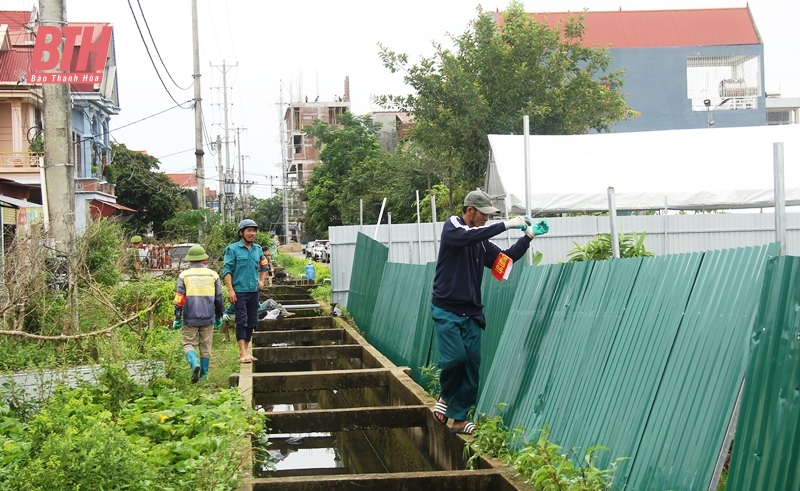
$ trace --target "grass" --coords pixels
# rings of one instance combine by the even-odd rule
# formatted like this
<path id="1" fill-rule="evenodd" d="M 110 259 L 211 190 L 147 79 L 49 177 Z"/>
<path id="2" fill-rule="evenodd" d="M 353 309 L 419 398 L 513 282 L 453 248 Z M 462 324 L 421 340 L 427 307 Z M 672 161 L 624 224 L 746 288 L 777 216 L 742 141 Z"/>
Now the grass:
<path id="1" fill-rule="evenodd" d="M 223 333 L 215 332 L 212 347 L 212 351 L 208 379 L 208 386 L 213 390 L 219 388 L 229 388 L 229 375 L 235 373 L 239 373 L 238 345 L 233 332 L 230 341 L 225 341 Z M 187 378 L 191 375 L 187 362 L 186 369 Z"/>

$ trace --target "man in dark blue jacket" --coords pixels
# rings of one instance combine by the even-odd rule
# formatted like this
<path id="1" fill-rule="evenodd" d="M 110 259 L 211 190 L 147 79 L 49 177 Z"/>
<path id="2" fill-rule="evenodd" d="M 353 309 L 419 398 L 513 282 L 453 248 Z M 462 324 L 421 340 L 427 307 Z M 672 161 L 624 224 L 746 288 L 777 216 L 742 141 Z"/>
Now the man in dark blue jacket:
<path id="1" fill-rule="evenodd" d="M 468 413 L 477 400 L 481 354 L 481 331 L 486 325 L 481 298 L 481 286 L 484 268 L 492 268 L 495 261 L 501 253 L 516 262 L 524 256 L 534 235 L 547 232 L 547 222 L 539 222 L 535 232 L 529 218 L 520 216 L 501 222 L 486 225 L 489 218 L 500 211 L 491 204 L 490 197 L 481 190 L 469 192 L 464 201 L 462 217 L 452 216 L 444 223 L 433 288 L 432 315 L 438 342 L 441 394 L 434 410 L 435 418 L 445 424 L 450 417 L 454 420 L 451 431 L 471 435 L 475 429 L 474 424 L 468 421 Z M 511 228 L 518 228 L 528 232 L 506 251 L 487 240 Z"/>

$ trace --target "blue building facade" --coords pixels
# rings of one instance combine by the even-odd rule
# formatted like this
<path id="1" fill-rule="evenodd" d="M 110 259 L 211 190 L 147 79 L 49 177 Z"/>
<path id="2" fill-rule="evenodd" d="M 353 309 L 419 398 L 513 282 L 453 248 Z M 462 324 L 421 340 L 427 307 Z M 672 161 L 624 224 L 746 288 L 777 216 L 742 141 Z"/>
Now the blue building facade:
<path id="1" fill-rule="evenodd" d="M 768 124 L 764 81 L 764 46 L 749 8 L 738 8 L 635 11 L 587 11 L 581 14 L 565 13 L 529 13 L 535 21 L 561 28 L 570 17 L 583 16 L 583 45 L 608 49 L 611 60 L 608 71 L 624 69 L 624 85 L 620 88 L 629 107 L 637 112 L 639 116 L 613 125 L 611 132 L 620 132 L 719 127 L 759 126 Z M 497 21 L 501 22 L 500 15 L 496 14 Z"/>
<path id="2" fill-rule="evenodd" d="M 763 44 L 752 45 L 609 49 L 612 60 L 610 70 L 625 68 L 623 92 L 628 105 L 640 114 L 634 119 L 617 123 L 610 131 L 619 132 L 720 127 L 758 126 L 767 124 L 763 66 Z"/>

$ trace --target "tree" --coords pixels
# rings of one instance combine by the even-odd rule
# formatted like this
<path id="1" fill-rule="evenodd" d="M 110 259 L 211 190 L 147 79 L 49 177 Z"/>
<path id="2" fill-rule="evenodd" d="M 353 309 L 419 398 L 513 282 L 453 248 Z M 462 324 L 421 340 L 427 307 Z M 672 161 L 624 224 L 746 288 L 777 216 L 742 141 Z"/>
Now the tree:
<path id="1" fill-rule="evenodd" d="M 212 227 L 221 221 L 220 215 L 208 209 L 180 211 L 171 218 L 164 222 L 165 233 L 169 239 L 178 242 L 198 242 L 201 230 L 204 236 L 211 232 Z"/>
<path id="2" fill-rule="evenodd" d="M 416 207 L 415 194 L 418 189 L 423 199 L 427 193 L 426 189 L 430 186 L 425 162 L 408 152 L 405 146 L 401 145 L 394 154 L 381 151 L 374 157 L 354 164 L 344 180 L 339 199 L 343 216 L 346 224 L 356 224 L 360 218 L 360 200 L 364 200 L 363 219 L 365 223 L 377 223 L 383 199 L 386 198 L 386 207 L 382 220 L 386 224 L 388 211 L 392 213 L 393 223 L 410 223 L 416 220 Z"/>
<path id="3" fill-rule="evenodd" d="M 583 47 L 583 14 L 553 28 L 529 18 L 520 1 L 514 0 L 502 14 L 502 22 L 498 25 L 491 14 L 478 9 L 478 17 L 462 35 L 453 38 L 454 48 L 449 50 L 436 43 L 434 55 L 410 66 L 407 54 L 398 54 L 380 44 L 382 62 L 392 73 L 405 72 L 404 80 L 415 92 L 406 96 L 382 96 L 377 99 L 385 107 L 394 107 L 409 113 L 415 118 L 408 137 L 434 162 L 440 182 L 453 192 L 460 188 L 461 193 L 482 184 L 489 156 L 488 134 L 522 133 L 522 117 L 529 114 L 531 134 L 579 134 L 591 130 L 606 131 L 617 121 L 631 117 L 635 114 L 626 104 L 620 89 L 623 84 L 623 70 L 607 72 L 610 59 L 607 49 Z"/>
<path id="4" fill-rule="evenodd" d="M 260 230 L 266 231 L 270 231 L 279 235 L 284 235 L 283 228 L 283 200 L 282 195 L 276 195 L 266 199 L 261 199 L 253 198 L 253 209 L 252 218 L 256 221 L 259 226 Z"/>
<path id="5" fill-rule="evenodd" d="M 159 168 L 157 159 L 143 152 L 129 150 L 124 144 L 112 143 L 112 163 L 104 168 L 104 175 L 109 182 L 116 185 L 117 203 L 137 210 L 124 225 L 128 233 L 144 233 L 151 227 L 154 234 L 160 237 L 165 232 L 164 223 L 174 216 L 176 212 L 192 208 L 187 199 L 183 194 L 183 190 L 172 182 L 167 176 L 160 172 L 156 172 Z"/>
<path id="6" fill-rule="evenodd" d="M 372 120 L 370 116 L 356 116 L 345 112 L 339 119 L 341 127 L 336 127 L 319 120 L 303 128 L 305 135 L 315 138 L 315 146 L 321 149 L 319 157 L 321 163 L 314 170 L 306 186 L 307 211 L 306 222 L 306 231 L 319 238 L 327 237 L 328 227 L 352 223 L 357 223 L 358 215 L 353 216 L 352 203 L 345 202 L 342 198 L 345 181 L 354 165 L 359 165 L 368 160 L 379 158 L 382 152 L 375 134 L 379 127 Z M 352 190 L 357 194 L 364 190 L 362 185 L 359 190 Z M 347 215 L 343 217 L 343 208 Z M 357 201 L 354 209 L 358 210 Z"/>

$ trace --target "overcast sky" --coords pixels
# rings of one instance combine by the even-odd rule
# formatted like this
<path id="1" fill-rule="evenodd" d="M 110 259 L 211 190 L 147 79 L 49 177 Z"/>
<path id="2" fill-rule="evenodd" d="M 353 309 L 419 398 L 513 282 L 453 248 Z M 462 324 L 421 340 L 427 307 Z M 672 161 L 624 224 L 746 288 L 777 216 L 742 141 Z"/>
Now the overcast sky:
<path id="1" fill-rule="evenodd" d="M 207 131 L 213 141 L 222 131 L 222 64 L 235 65 L 227 71 L 229 128 L 241 127 L 236 146 L 230 145 L 230 165 L 235 169 L 238 152 L 245 156 L 245 179 L 257 182 L 251 189 L 254 196 L 268 197 L 272 175 L 277 186 L 280 178 L 279 102 L 304 98 L 326 100 L 343 95 L 344 76 L 349 75 L 353 113 L 362 114 L 370 111 L 372 95 L 409 93 L 400 74 L 392 74 L 380 64 L 377 42 L 413 58 L 433 54 L 432 42 L 448 44 L 448 33 L 461 34 L 476 15 L 477 1 L 457 0 L 378 2 L 319 0 L 283 2 L 257 1 L 198 0 L 202 102 Z M 191 0 L 76 0 L 66 0 L 68 21 L 104 21 L 114 24 L 121 113 L 113 119 L 112 130 L 173 107 L 192 98 Z M 800 15 L 800 2 L 784 0 L 752 0 L 749 4 L 765 46 L 765 78 L 767 91 L 779 91 L 785 96 L 800 97 L 800 52 L 796 22 Z M 193 172 L 195 168 L 194 147 L 194 119 L 192 111 L 177 108 L 111 133 L 115 140 L 160 158 L 162 170 L 169 172 Z M 603 0 L 525 0 L 527 11 L 547 12 L 593 10 L 745 7 L 744 1 L 704 0 L 659 0 L 637 1 Z M 217 157 L 207 150 L 204 163 L 208 187 L 216 188 Z M 160 83 L 138 31 L 129 4 L 134 9 L 152 55 L 172 98 Z M 190 90 L 177 89 L 161 65 L 142 20 L 140 4 L 159 52 L 176 83 Z M 7 10 L 27 10 L 34 4 L 29 0 L 0 0 L 0 8 Z M 508 2 L 481 3 L 486 10 L 504 9 Z M 236 132 L 230 131 L 230 140 L 236 139 Z"/>

